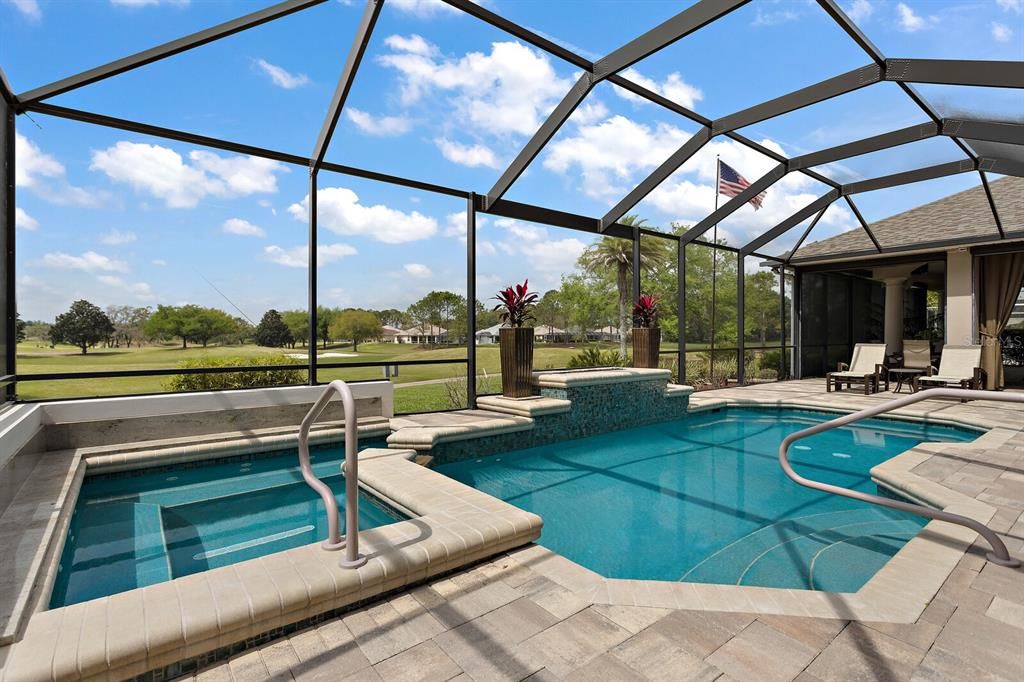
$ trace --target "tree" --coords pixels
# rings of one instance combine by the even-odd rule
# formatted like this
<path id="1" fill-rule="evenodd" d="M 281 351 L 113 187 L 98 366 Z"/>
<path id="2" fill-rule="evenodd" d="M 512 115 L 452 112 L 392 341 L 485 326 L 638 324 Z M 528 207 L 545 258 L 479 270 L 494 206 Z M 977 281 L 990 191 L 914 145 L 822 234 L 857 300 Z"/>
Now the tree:
<path id="1" fill-rule="evenodd" d="M 113 341 L 116 348 L 123 344 L 126 348 L 131 348 L 132 344 L 140 345 L 144 334 L 144 326 L 152 312 L 149 307 L 137 307 L 126 305 L 112 305 L 107 307 L 106 312 L 114 325 Z"/>
<path id="2" fill-rule="evenodd" d="M 290 344 L 294 341 L 291 332 L 278 311 L 271 309 L 265 313 L 256 328 L 255 337 L 256 343 L 261 346 L 279 348 Z"/>
<path id="3" fill-rule="evenodd" d="M 614 237 L 604 237 L 589 248 L 579 258 L 580 266 L 597 274 L 609 274 L 614 276 L 618 293 L 619 309 L 620 353 L 626 355 L 626 336 L 630 327 L 629 314 L 631 307 L 631 275 L 633 267 L 633 241 Z M 668 248 L 667 240 L 655 238 L 641 241 L 640 268 L 651 270 L 657 270 L 668 264 L 672 255 Z M 629 215 L 619 221 L 623 225 L 638 227 L 647 221 L 634 215 Z"/>
<path id="4" fill-rule="evenodd" d="M 236 332 L 236 325 L 234 319 L 222 310 L 215 308 L 208 308 L 192 305 L 185 305 L 180 310 L 185 319 L 185 332 L 191 341 L 199 343 L 205 348 L 210 340 L 216 340 Z"/>
<path id="5" fill-rule="evenodd" d="M 143 325 L 143 329 L 146 336 L 157 339 L 180 338 L 182 342 L 182 349 L 187 348 L 188 336 L 186 330 L 185 320 L 180 308 L 175 306 L 158 305 L 157 310 L 153 312 Z"/>
<path id="6" fill-rule="evenodd" d="M 402 328 L 406 322 L 406 314 L 400 310 L 394 309 L 388 309 L 384 310 L 378 311 L 375 313 L 382 324 L 398 328 Z"/>
<path id="7" fill-rule="evenodd" d="M 331 339 L 330 328 L 331 323 L 337 311 L 333 309 L 318 305 L 316 322 L 317 328 L 317 336 L 325 349 Z"/>
<path id="8" fill-rule="evenodd" d="M 607 283 L 593 276 L 582 274 L 573 274 L 563 278 L 559 292 L 559 297 L 566 310 L 567 326 L 577 331 L 580 340 L 586 340 L 587 330 L 605 325 L 614 315 L 611 302 L 611 290 Z"/>
<path id="9" fill-rule="evenodd" d="M 281 317 L 291 333 L 292 337 L 292 348 L 299 341 L 303 347 L 308 346 L 309 328 L 309 320 L 308 313 L 303 310 L 289 310 L 281 313 Z"/>
<path id="10" fill-rule="evenodd" d="M 50 338 L 53 343 L 68 343 L 79 347 L 83 355 L 87 353 L 88 347 L 108 338 L 114 331 L 114 326 L 110 319 L 100 308 L 85 300 L 79 300 L 72 303 L 68 311 L 58 315 L 50 330 Z"/>
<path id="11" fill-rule="evenodd" d="M 545 325 L 562 329 L 567 329 L 568 325 L 568 319 L 566 307 L 563 303 L 559 290 L 550 290 L 541 297 L 536 306 L 534 312 L 534 316 L 539 324 Z"/>
<path id="12" fill-rule="evenodd" d="M 23 341 L 27 338 L 27 323 L 20 318 L 20 313 L 16 313 L 15 327 L 16 333 L 16 342 L 19 343 Z"/>
<path id="13" fill-rule="evenodd" d="M 358 352 L 358 343 L 375 338 L 379 338 L 382 332 L 382 326 L 378 317 L 372 312 L 362 310 L 350 309 L 342 312 L 336 316 L 331 325 L 331 334 L 334 338 L 351 340 L 354 352 Z"/>

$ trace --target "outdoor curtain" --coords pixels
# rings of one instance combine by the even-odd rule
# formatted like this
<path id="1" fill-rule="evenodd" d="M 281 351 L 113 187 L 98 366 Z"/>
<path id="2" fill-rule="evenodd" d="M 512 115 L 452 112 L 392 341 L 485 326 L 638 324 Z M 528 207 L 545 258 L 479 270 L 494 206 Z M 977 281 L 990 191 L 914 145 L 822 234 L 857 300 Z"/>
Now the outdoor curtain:
<path id="1" fill-rule="evenodd" d="M 978 297 L 979 328 L 982 345 L 982 367 L 987 373 L 986 388 L 992 390 L 1003 386 L 1004 379 L 1002 361 L 1002 349 L 999 337 L 1008 322 L 1022 286 L 1024 286 L 1024 252 L 984 256 L 978 259 L 980 287 Z"/>

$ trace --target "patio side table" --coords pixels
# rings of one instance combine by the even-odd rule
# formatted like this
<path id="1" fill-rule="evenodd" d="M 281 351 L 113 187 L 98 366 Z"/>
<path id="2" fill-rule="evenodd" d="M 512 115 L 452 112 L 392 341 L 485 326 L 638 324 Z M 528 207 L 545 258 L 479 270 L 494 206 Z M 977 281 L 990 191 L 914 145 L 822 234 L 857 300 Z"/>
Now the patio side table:
<path id="1" fill-rule="evenodd" d="M 918 376 L 925 374 L 925 370 L 921 369 L 907 368 L 889 368 L 888 374 L 896 379 L 896 384 L 893 390 L 894 393 L 900 393 L 902 388 L 905 383 L 909 385 L 912 393 L 916 391 L 913 379 Z"/>

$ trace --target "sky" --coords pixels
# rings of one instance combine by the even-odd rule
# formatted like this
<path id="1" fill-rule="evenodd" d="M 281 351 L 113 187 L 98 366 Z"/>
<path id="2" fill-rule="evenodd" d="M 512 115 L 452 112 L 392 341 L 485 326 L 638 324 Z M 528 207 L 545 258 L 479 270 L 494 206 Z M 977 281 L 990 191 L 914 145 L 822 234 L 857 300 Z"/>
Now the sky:
<path id="1" fill-rule="evenodd" d="M 18 305 L 23 318 L 49 320 L 79 297 L 103 306 L 199 303 L 258 318 L 266 310 L 306 307 L 308 174 L 305 168 L 34 114 L 17 118 Z M 578 76 L 577 68 L 434 0 L 387 0 L 327 155 L 328 160 L 485 194 Z M 49 100 L 49 102 L 307 156 L 311 153 L 364 6 L 357 0 L 333 1 Z M 405 307 L 435 288 L 465 293 L 465 201 L 322 171 L 319 178 L 318 297 L 323 306 Z M 624 75 L 712 119 L 868 64 L 870 59 L 810 0 L 757 0 L 634 65 Z M 18 93 L 269 5 L 271 0 L 0 0 L 0 65 Z M 600 83 L 510 190 L 507 198 L 599 218 L 697 130 L 696 124 L 607 83 Z M 883 53 L 890 57 L 1024 60 L 1024 0 L 839 0 Z M 764 145 L 790 157 L 922 122 L 928 119 L 893 83 L 881 83 L 740 131 Z M 486 7 L 591 59 L 597 59 L 680 11 L 679 2 L 485 0 Z M 540 291 L 556 287 L 594 237 L 575 231 L 481 215 L 478 220 L 477 297 L 527 277 Z M 633 210 L 657 230 L 697 222 L 713 209 L 716 155 L 752 182 L 776 162 L 732 141 L 716 138 Z M 826 185 L 793 173 L 770 189 L 761 211 L 744 206 L 718 228 L 731 245 L 743 244 L 827 191 Z M 850 181 L 963 158 L 950 139 L 936 138 L 817 169 L 839 181 Z M 1024 91 L 923 85 L 919 89 L 943 114 L 1017 120 L 1024 116 Z M 859 195 L 856 203 L 869 222 L 976 185 L 976 173 Z M 837 204 L 827 212 L 809 239 L 820 239 L 854 228 L 854 216 Z M 761 252 L 783 254 L 802 230 L 798 227 Z"/>

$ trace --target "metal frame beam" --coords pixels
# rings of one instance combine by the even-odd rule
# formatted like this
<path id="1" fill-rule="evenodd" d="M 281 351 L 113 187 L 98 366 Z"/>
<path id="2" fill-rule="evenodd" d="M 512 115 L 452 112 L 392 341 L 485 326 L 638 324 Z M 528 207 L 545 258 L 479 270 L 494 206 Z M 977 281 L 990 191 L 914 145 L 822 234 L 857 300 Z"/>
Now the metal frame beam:
<path id="1" fill-rule="evenodd" d="M 837 199 L 841 196 L 840 190 L 833 189 L 813 202 L 784 220 L 771 229 L 752 240 L 740 249 L 741 255 L 749 255 L 775 239 L 816 213 L 822 212 Z"/>
<path id="2" fill-rule="evenodd" d="M 1001 239 L 1006 237 L 1002 224 L 987 177 L 984 171 L 980 170 L 978 172 L 984 189 L 988 203 L 990 207 L 997 230 Z"/>
<path id="3" fill-rule="evenodd" d="M 710 127 L 703 127 L 686 142 L 611 209 L 600 221 L 601 230 L 615 223 L 667 178 L 705 146 L 712 136 Z"/>
<path id="4" fill-rule="evenodd" d="M 111 77 L 186 51 L 325 2 L 328 0 L 287 0 L 280 3 L 143 51 L 31 90 L 18 96 L 23 103 L 37 102 Z"/>
<path id="5" fill-rule="evenodd" d="M 883 250 L 879 242 L 873 233 L 868 223 L 863 217 L 851 196 L 847 195 L 844 198 L 849 208 L 853 212 L 859 223 L 878 253 L 881 253 Z"/>
<path id="6" fill-rule="evenodd" d="M 15 180 L 16 162 L 15 142 L 16 124 L 15 97 L 1 71 L 0 73 L 0 92 L 2 99 L 0 110 L 0 125 L 2 129 L 0 152 L 0 190 L 3 194 L 0 204 L 3 244 L 3 292 L 6 317 L 3 330 L 5 350 L 3 376 L 16 375 L 17 346 L 16 249 L 16 184 Z M 7 400 L 14 400 L 16 396 L 16 380 L 6 384 L 3 388 Z"/>
<path id="7" fill-rule="evenodd" d="M 939 126 L 932 121 L 881 134 L 796 157 L 791 158 L 786 166 L 788 171 L 817 166 L 895 147 L 934 137 L 939 134 Z"/>
<path id="8" fill-rule="evenodd" d="M 591 73 L 584 72 L 505 170 L 485 197 L 485 205 L 489 206 L 500 200 L 515 181 L 568 119 L 595 85 Z"/>
<path id="9" fill-rule="evenodd" d="M 385 0 L 368 0 L 345 63 L 312 154 L 311 169 L 315 173 L 322 164 L 345 102 L 350 91 Z"/>
<path id="10" fill-rule="evenodd" d="M 977 170 L 977 164 L 969 160 L 965 159 L 960 161 L 955 161 L 888 175 L 842 185 L 842 195 L 848 195 L 883 189 Z"/>
<path id="11" fill-rule="evenodd" d="M 1011 88 L 1024 88 L 1024 62 L 1012 61 L 956 60 L 925 59 L 885 59 L 885 80 L 912 83 L 977 86 Z"/>
<path id="12" fill-rule="evenodd" d="M 318 295 L 318 186 L 318 173 L 315 169 L 309 173 L 308 196 L 308 247 L 307 262 L 308 274 L 307 287 L 308 309 L 307 313 L 308 319 L 308 384 L 314 386 L 318 384 L 317 373 L 317 348 L 318 332 L 317 317 Z"/>
<path id="13" fill-rule="evenodd" d="M 594 75 L 597 82 L 628 67 L 750 2 L 750 0 L 700 0 L 700 1 L 622 46 L 598 61 L 594 65 Z"/>
<path id="14" fill-rule="evenodd" d="M 809 235 L 828 209 L 826 205 L 814 218 L 788 253 L 784 259 L 784 265 L 789 265 L 792 258 L 802 245 Z"/>
<path id="15" fill-rule="evenodd" d="M 25 105 L 25 110 L 55 117 L 172 140 L 268 159 L 309 168 L 312 160 L 307 157 L 192 133 L 65 107 L 42 103 Z M 440 185 L 413 180 L 387 174 L 325 161 L 321 165 L 321 170 L 377 181 L 464 199 L 470 192 Z"/>
<path id="16" fill-rule="evenodd" d="M 985 171 L 1006 175 L 1010 175 L 1018 177 L 1024 177 L 1024 163 L 1002 158 L 980 157 L 977 161 L 978 168 Z"/>
<path id="17" fill-rule="evenodd" d="M 949 118 L 943 118 L 941 125 L 941 134 L 946 136 L 1020 145 L 1024 145 L 1024 125 L 1017 123 Z"/>
<path id="18" fill-rule="evenodd" d="M 689 229 L 679 238 L 682 243 L 689 243 L 697 239 L 709 230 L 787 174 L 786 164 L 780 164 L 751 184 L 747 188 Z"/>
<path id="19" fill-rule="evenodd" d="M 715 120 L 712 125 L 712 132 L 716 135 L 746 127 L 750 125 L 837 97 L 881 81 L 883 77 L 883 70 L 876 64 L 870 64 L 832 78 L 786 94 L 772 100 L 761 103 Z"/>
<path id="20" fill-rule="evenodd" d="M 476 377 L 477 373 L 476 356 L 476 213 L 477 194 L 471 194 L 467 198 L 466 218 L 467 238 L 467 269 L 466 273 L 467 329 L 467 407 L 474 410 L 477 406 L 477 394 Z"/>

